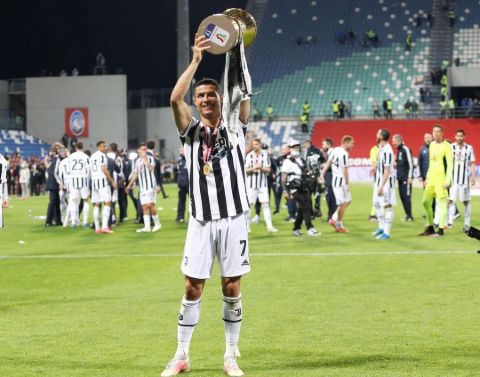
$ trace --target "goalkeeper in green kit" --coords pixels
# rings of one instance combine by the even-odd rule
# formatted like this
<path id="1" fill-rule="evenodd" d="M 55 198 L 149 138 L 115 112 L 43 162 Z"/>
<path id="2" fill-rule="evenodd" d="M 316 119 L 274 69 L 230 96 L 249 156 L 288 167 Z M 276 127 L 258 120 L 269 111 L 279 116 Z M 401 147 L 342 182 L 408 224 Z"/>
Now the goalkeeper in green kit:
<path id="1" fill-rule="evenodd" d="M 444 236 L 444 230 L 447 220 L 447 207 L 448 189 L 451 185 L 453 168 L 453 158 L 452 147 L 448 142 L 443 140 L 443 128 L 439 125 L 434 125 L 432 133 L 434 140 L 429 147 L 429 166 L 426 179 L 424 183 L 425 187 L 423 198 L 423 204 L 426 215 L 426 229 L 419 236 L 434 236 L 438 237 Z M 434 198 L 437 200 L 440 213 L 440 218 L 438 231 L 436 233 L 433 224 L 433 216 L 432 203 Z"/>

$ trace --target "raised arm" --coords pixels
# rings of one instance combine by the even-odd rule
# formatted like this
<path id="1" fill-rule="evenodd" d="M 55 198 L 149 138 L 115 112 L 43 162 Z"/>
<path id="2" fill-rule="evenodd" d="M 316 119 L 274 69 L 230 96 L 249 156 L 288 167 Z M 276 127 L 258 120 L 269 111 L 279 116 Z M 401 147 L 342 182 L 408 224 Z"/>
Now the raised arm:
<path id="1" fill-rule="evenodd" d="M 192 80 L 199 65 L 202 59 L 204 51 L 211 47 L 207 45 L 208 41 L 203 35 L 199 36 L 196 33 L 195 38 L 195 43 L 192 48 L 193 54 L 192 60 L 190 64 L 178 80 L 172 92 L 170 100 L 176 126 L 180 134 L 184 134 L 192 117 L 190 109 L 184 99 L 190 87 Z"/>

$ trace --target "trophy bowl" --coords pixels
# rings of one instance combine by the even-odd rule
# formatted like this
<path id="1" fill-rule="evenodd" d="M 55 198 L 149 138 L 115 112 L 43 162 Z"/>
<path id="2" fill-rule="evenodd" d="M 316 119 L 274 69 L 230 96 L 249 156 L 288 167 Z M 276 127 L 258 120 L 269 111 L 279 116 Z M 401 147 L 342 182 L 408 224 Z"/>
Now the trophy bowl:
<path id="1" fill-rule="evenodd" d="M 236 8 L 230 8 L 220 14 L 214 14 L 204 19 L 201 23 L 198 29 L 198 35 L 204 35 L 209 41 L 210 48 L 206 51 L 216 55 L 226 53 L 239 44 L 243 40 L 244 46 L 247 47 L 253 44 L 255 38 L 257 33 L 257 27 L 256 22 L 252 15 L 242 9 Z"/>

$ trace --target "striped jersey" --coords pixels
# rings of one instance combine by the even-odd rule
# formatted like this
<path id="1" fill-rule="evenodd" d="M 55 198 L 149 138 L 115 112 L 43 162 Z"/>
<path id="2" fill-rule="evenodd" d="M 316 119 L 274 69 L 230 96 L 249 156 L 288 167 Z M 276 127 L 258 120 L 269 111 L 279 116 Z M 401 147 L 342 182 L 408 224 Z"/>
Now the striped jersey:
<path id="1" fill-rule="evenodd" d="M 108 186 L 108 181 L 106 176 L 102 170 L 102 166 L 108 168 L 107 158 L 106 154 L 99 151 L 95 151 L 91 156 L 89 162 L 91 178 L 92 190 L 98 190 L 101 188 Z"/>
<path id="2" fill-rule="evenodd" d="M 6 199 L 8 197 L 7 186 L 7 175 L 8 163 L 6 159 L 0 154 L 0 198 Z M 1 203 L 0 203 L 1 206 L 3 204 Z"/>
<path id="3" fill-rule="evenodd" d="M 346 184 L 345 180 L 344 169 L 349 167 L 349 156 L 347 151 L 342 147 L 334 147 L 328 155 L 328 159 L 331 161 L 332 173 L 332 187 L 341 187 Z"/>
<path id="4" fill-rule="evenodd" d="M 472 162 L 475 162 L 475 157 L 473 148 L 471 145 L 464 143 L 463 146 L 458 145 L 458 143 L 452 143 L 453 163 L 453 179 L 452 184 L 461 185 L 469 185 L 469 167 Z"/>
<path id="5" fill-rule="evenodd" d="M 391 145 L 388 143 L 382 147 L 379 147 L 379 151 L 377 160 L 375 176 L 375 186 L 379 187 L 383 179 L 386 168 L 390 168 L 390 175 L 386 183 L 390 188 L 393 188 L 395 183 L 393 174 L 394 166 L 394 154 Z"/>
<path id="6" fill-rule="evenodd" d="M 267 151 L 262 150 L 257 154 L 254 150 L 247 154 L 246 159 L 245 166 L 248 170 L 248 168 L 252 168 L 257 166 L 263 168 L 271 166 L 269 156 Z M 247 174 L 247 188 L 252 189 L 257 189 L 267 187 L 267 174 L 262 171 L 258 171 Z"/>
<path id="7" fill-rule="evenodd" d="M 80 151 L 76 151 L 68 157 L 67 162 L 69 173 L 69 187 L 76 189 L 81 189 L 89 186 L 89 178 L 90 174 L 89 157 L 84 152 Z"/>
<path id="8" fill-rule="evenodd" d="M 249 210 L 249 204 L 246 189 L 246 183 L 244 162 L 245 156 L 245 140 L 246 126 L 240 120 L 236 135 L 239 141 L 235 147 L 230 143 L 226 126 L 223 121 L 219 126 L 218 132 L 209 154 L 208 165 L 205 169 L 204 155 L 209 151 L 207 140 L 211 137 L 205 133 L 212 132 L 198 120 L 192 118 L 185 133 L 180 136 L 184 149 L 189 181 L 190 207 L 190 214 L 199 221 L 208 221 L 232 217 Z"/>
<path id="9" fill-rule="evenodd" d="M 141 192 L 146 192 L 151 191 L 156 189 L 157 184 L 154 172 L 155 162 L 154 157 L 147 153 L 145 157 L 148 161 L 148 165 L 144 158 L 138 158 L 135 164 L 135 171 L 138 177 L 139 187 Z"/>
<path id="10" fill-rule="evenodd" d="M 70 176 L 69 157 L 66 157 L 58 162 L 55 169 L 55 177 L 58 183 L 64 187 L 64 189 L 68 191 L 71 186 L 70 185 Z"/>

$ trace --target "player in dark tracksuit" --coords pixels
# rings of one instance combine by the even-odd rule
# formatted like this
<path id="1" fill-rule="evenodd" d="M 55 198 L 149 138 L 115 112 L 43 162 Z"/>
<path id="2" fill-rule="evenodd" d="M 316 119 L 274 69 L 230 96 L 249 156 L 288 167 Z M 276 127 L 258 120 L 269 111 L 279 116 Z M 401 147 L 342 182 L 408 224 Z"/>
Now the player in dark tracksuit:
<path id="1" fill-rule="evenodd" d="M 402 136 L 397 134 L 393 136 L 393 145 L 397 148 L 396 165 L 397 179 L 399 186 L 399 193 L 406 216 L 405 217 L 405 221 L 413 221 L 411 201 L 413 174 L 414 165 L 411 150 L 403 142 Z"/>

